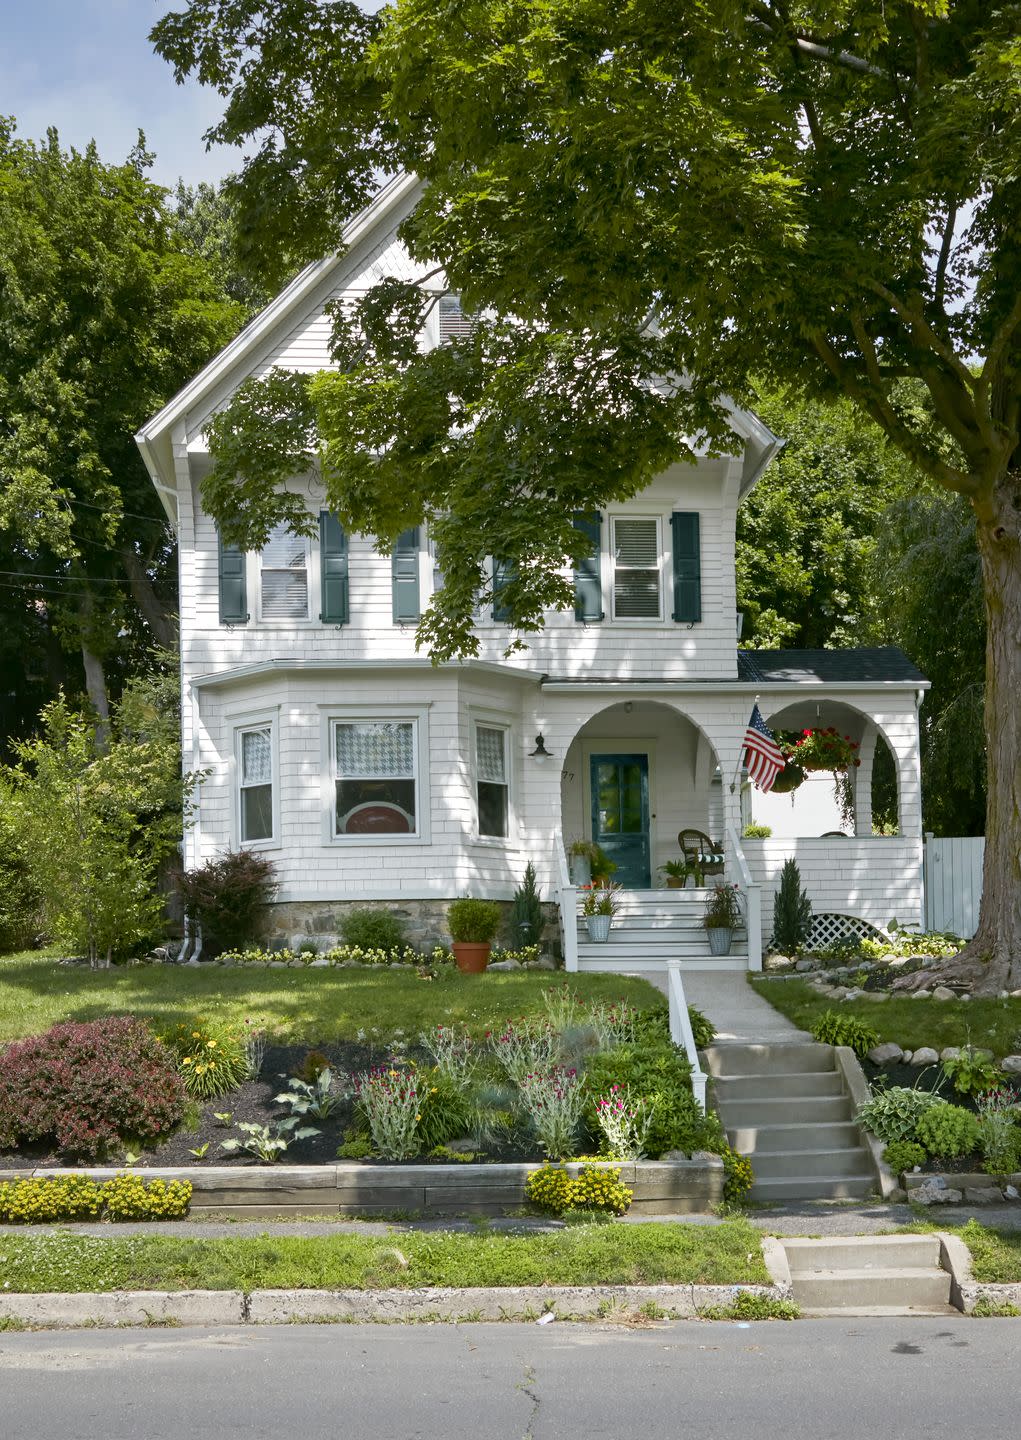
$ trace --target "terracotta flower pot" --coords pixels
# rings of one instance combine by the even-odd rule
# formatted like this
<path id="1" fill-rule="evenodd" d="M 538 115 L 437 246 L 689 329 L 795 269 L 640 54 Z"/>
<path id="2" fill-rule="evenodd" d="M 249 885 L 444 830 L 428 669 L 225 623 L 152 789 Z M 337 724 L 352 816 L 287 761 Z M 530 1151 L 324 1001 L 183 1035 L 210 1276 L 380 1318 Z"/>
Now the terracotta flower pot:
<path id="1" fill-rule="evenodd" d="M 453 942 L 451 947 L 454 958 L 459 970 L 463 973 L 470 974 L 480 974 L 486 970 L 491 949 L 490 942 L 479 943 L 473 942 Z"/>
<path id="2" fill-rule="evenodd" d="M 686 880 L 685 877 L 673 876 L 668 876 L 665 883 L 667 888 L 674 889 L 680 889 L 685 887 Z"/>

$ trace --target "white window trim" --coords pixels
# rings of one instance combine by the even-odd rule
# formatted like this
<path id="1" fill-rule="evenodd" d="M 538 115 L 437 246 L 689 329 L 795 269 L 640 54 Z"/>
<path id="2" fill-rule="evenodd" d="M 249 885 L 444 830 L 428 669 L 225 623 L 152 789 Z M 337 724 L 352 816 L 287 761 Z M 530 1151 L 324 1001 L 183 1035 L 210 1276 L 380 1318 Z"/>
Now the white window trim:
<path id="1" fill-rule="evenodd" d="M 228 768 L 231 797 L 231 849 L 278 850 L 282 845 L 280 801 L 279 718 L 279 706 L 259 711 L 226 712 L 225 717 L 231 727 L 231 748 Z M 273 833 L 271 837 L 259 840 L 246 840 L 242 839 L 241 812 L 241 737 L 243 733 L 266 728 L 270 729 L 271 767 L 271 801 Z"/>
<path id="2" fill-rule="evenodd" d="M 635 626 L 640 628 L 663 627 L 665 610 L 664 581 L 668 556 L 664 543 L 664 518 L 662 513 L 622 511 L 609 513 L 607 517 L 605 551 L 608 573 L 603 585 L 609 587 L 609 604 L 607 618 L 611 624 L 623 626 Z M 616 572 L 615 525 L 618 520 L 650 520 L 655 522 L 657 557 L 659 614 L 655 617 L 618 617 L 616 613 Z"/>
<path id="3" fill-rule="evenodd" d="M 517 849 L 519 844 L 515 797 L 515 784 L 516 772 L 513 741 L 514 733 L 512 725 L 505 715 L 472 709 L 470 713 L 470 751 L 469 770 L 471 790 L 472 815 L 471 840 L 473 844 L 489 848 L 506 849 Z M 507 836 L 481 835 L 479 827 L 478 789 L 477 732 L 480 727 L 502 731 L 504 736 L 504 751 L 507 797 Z"/>
<path id="4" fill-rule="evenodd" d="M 321 579 L 320 546 L 318 541 L 306 536 L 302 537 L 305 547 L 308 609 L 304 618 L 266 617 L 263 613 L 262 580 L 262 551 L 249 552 L 247 559 L 247 575 L 248 593 L 256 596 L 255 615 L 257 623 L 268 628 L 324 628 L 319 616 L 321 605 Z"/>
<path id="5" fill-rule="evenodd" d="M 382 705 L 320 705 L 321 721 L 321 793 L 323 822 L 322 843 L 329 847 L 380 847 L 431 844 L 430 820 L 431 802 L 428 762 L 430 751 L 427 706 Z M 416 833 L 400 834 L 365 836 L 335 834 L 336 786 L 334 728 L 336 724 L 389 720 L 413 722 L 414 731 L 414 777 L 416 784 Z"/>

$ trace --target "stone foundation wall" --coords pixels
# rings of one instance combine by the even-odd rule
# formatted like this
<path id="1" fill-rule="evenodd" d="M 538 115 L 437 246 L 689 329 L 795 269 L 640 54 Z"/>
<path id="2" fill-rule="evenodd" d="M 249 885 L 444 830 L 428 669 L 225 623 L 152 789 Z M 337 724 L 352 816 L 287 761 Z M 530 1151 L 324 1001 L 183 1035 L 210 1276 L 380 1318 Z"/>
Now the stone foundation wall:
<path id="1" fill-rule="evenodd" d="M 264 941 L 272 948 L 290 947 L 297 950 L 304 941 L 313 940 L 322 951 L 343 943 L 342 928 L 344 915 L 355 909 L 389 912 L 402 923 L 408 944 L 425 952 L 435 946 L 449 946 L 450 940 L 446 917 L 452 898 L 446 900 L 366 901 L 321 901 L 276 903 L 269 908 L 264 928 Z M 542 908 L 546 923 L 541 936 L 536 940 L 548 954 L 559 951 L 559 932 L 556 904 L 544 902 Z M 505 923 L 494 944 L 502 946 L 510 944 L 508 930 L 511 901 L 496 901 L 504 913 Z"/>

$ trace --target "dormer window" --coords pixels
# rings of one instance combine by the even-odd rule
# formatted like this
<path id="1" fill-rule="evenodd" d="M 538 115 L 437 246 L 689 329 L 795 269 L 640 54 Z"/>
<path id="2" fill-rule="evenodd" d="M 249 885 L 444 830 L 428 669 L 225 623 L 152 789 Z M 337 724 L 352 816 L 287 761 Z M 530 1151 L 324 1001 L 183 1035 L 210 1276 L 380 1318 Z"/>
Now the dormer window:
<path id="1" fill-rule="evenodd" d="M 660 523 L 656 517 L 616 517 L 612 520 L 611 537 L 611 553 L 613 561 L 613 600 L 612 615 L 615 620 L 659 620 L 662 615 L 661 592 L 661 560 Z"/>

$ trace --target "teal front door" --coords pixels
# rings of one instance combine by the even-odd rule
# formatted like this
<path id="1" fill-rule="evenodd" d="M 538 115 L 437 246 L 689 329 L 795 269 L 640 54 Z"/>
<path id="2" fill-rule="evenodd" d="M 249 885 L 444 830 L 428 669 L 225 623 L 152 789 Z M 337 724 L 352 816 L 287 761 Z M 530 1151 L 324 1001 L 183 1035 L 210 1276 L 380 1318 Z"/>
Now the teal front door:
<path id="1" fill-rule="evenodd" d="M 612 880 L 630 889 L 651 888 L 648 759 L 646 754 L 592 754 L 590 762 L 592 809 L 592 838 L 618 866 Z"/>

